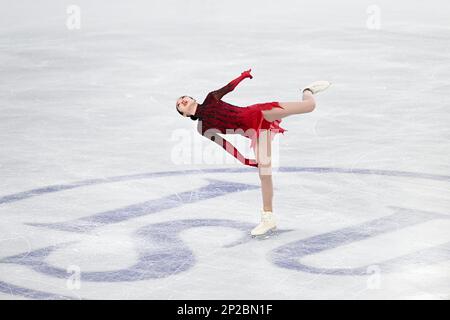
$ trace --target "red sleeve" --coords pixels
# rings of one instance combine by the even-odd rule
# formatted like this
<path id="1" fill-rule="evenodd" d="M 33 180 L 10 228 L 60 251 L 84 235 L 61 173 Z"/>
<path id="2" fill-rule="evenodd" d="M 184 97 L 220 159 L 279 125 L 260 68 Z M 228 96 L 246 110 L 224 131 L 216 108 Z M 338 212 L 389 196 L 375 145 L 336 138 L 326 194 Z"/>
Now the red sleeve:
<path id="1" fill-rule="evenodd" d="M 219 100 L 226 94 L 234 90 L 234 89 L 241 81 L 249 76 L 248 74 L 242 73 L 240 76 L 233 80 L 228 83 L 228 84 L 221 88 L 210 93 L 217 99 L 218 100 Z"/>
<path id="2" fill-rule="evenodd" d="M 225 139 L 224 139 L 216 133 L 214 133 L 208 136 L 204 136 L 216 143 L 220 146 L 230 154 L 242 163 L 242 164 L 254 167 L 258 167 L 256 160 L 250 159 L 245 158 L 230 142 Z"/>

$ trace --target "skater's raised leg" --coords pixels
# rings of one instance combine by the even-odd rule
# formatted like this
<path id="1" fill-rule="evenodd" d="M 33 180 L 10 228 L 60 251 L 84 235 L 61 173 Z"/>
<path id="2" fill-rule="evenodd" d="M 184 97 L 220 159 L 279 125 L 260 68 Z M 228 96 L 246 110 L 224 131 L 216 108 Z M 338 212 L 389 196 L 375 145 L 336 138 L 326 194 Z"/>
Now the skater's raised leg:
<path id="1" fill-rule="evenodd" d="M 327 81 L 316 81 L 307 86 L 303 91 L 302 101 L 292 102 L 279 102 L 280 106 L 284 109 L 278 108 L 274 108 L 270 110 L 266 110 L 262 111 L 265 119 L 270 122 L 272 121 L 281 119 L 290 115 L 297 114 L 308 113 L 313 111 L 316 107 L 316 103 L 314 95 L 324 90 L 330 86 L 330 83 Z"/>

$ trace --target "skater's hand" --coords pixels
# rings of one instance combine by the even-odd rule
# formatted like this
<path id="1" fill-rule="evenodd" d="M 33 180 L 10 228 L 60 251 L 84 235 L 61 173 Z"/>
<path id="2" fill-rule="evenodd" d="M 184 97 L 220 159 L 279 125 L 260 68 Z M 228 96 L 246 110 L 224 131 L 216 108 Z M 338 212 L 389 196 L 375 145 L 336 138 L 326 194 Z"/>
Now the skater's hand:
<path id="1" fill-rule="evenodd" d="M 251 70 L 250 68 L 249 70 L 247 70 L 241 73 L 241 76 L 248 77 L 251 79 L 254 77 L 250 74 Z"/>
<path id="2" fill-rule="evenodd" d="M 247 158 L 244 160 L 244 164 L 249 165 L 247 166 L 258 167 L 258 162 L 256 160 L 252 159 L 247 159 Z"/>

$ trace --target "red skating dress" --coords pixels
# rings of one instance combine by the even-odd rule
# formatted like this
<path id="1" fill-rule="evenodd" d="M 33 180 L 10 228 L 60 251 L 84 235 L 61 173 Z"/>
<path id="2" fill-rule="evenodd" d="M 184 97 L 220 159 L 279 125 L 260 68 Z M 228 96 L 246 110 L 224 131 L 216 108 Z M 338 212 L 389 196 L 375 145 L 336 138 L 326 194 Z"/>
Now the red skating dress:
<path id="1" fill-rule="evenodd" d="M 240 134 L 245 137 L 251 139 L 251 148 L 255 148 L 256 144 L 256 140 L 260 133 L 260 129 L 265 129 L 270 130 L 272 141 L 276 133 L 283 133 L 287 131 L 279 126 L 281 119 L 270 122 L 264 119 L 262 110 L 269 110 L 273 108 L 282 108 L 278 102 L 259 103 L 244 107 L 235 106 L 221 100 L 224 95 L 232 91 L 244 79 L 248 77 L 253 78 L 247 70 L 246 71 L 222 88 L 211 92 L 207 95 L 203 103 L 198 105 L 194 116 L 199 118 L 199 122 L 197 128 L 200 134 L 217 143 L 241 162 L 246 165 L 257 167 L 256 160 L 247 159 L 229 142 L 216 133 L 227 134 Z"/>

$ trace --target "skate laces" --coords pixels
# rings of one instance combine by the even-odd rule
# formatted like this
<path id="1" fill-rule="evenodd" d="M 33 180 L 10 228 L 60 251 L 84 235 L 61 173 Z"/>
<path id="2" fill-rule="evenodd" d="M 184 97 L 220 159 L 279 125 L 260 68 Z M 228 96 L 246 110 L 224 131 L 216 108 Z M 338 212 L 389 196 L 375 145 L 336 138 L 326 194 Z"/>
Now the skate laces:
<path id="1" fill-rule="evenodd" d="M 273 219 L 274 215 L 273 217 L 273 213 L 263 212 L 262 215 L 262 220 L 263 222 L 267 222 Z"/>

